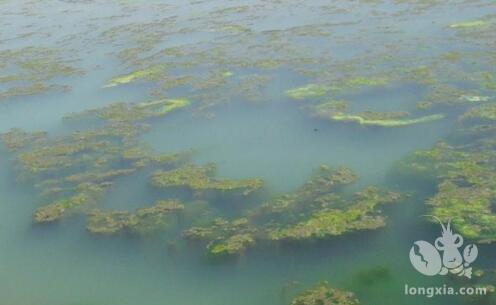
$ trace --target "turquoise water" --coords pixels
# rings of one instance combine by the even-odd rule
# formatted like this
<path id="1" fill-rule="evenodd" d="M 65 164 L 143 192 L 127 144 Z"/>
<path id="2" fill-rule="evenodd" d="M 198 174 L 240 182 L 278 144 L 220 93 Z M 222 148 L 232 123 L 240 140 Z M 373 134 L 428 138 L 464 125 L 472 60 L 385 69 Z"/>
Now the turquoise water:
<path id="1" fill-rule="evenodd" d="M 61 49 L 64 58 L 71 59 L 85 74 L 56 78 L 49 81 L 70 85 L 72 90 L 64 93 L 58 92 L 0 99 L 0 133 L 16 126 L 30 131 L 44 130 L 55 136 L 86 126 L 73 126 L 62 119 L 65 115 L 107 105 L 115 101 L 138 102 L 153 99 L 155 86 L 145 82 L 103 89 L 103 85 L 111 78 L 147 64 L 139 61 L 165 48 L 175 46 L 194 52 L 207 51 L 210 55 L 217 46 L 226 52 L 221 58 L 195 57 L 196 68 L 183 68 L 192 74 L 208 71 L 224 62 L 227 71 L 237 59 L 261 57 L 272 52 L 284 60 L 283 66 L 265 73 L 271 77 L 266 88 L 253 90 L 262 95 L 261 102 L 231 92 L 237 85 L 211 91 L 229 98 L 199 113 L 186 108 L 150 122 L 151 128 L 140 139 L 159 153 L 194 149 L 193 160 L 200 164 L 215 162 L 218 176 L 233 179 L 259 177 L 265 181 L 268 197 L 294 191 L 321 164 L 350 167 L 361 177 L 356 187 L 372 185 L 408 192 L 414 194 L 386 211 L 389 225 L 376 231 L 356 233 L 302 245 L 261 245 L 232 260 L 213 262 L 205 258 L 203 247 L 178 241 L 177 249 L 168 247 L 166 241 L 174 238 L 174 231 L 157 238 L 95 237 L 85 231 L 85 216 L 73 216 L 55 224 L 40 226 L 32 223 L 32 212 L 44 203 L 32 185 L 18 181 L 13 154 L 0 145 L 0 305 L 129 305 L 133 304 L 214 305 L 265 305 L 288 304 L 294 295 L 320 281 L 329 281 L 333 286 L 353 291 L 365 305 L 468 304 L 461 298 L 438 297 L 431 299 L 403 295 L 403 285 L 443 285 L 450 280 L 420 276 L 410 265 L 408 253 L 413 242 L 419 239 L 434 240 L 439 232 L 438 226 L 429 224 L 420 216 L 426 213 L 425 201 L 433 191 L 417 184 L 404 185 L 392 175 L 395 164 L 410 152 L 429 148 L 452 132 L 459 109 L 442 110 L 448 115 L 443 120 L 400 128 L 381 128 L 335 123 L 313 117 L 305 110 L 305 102 L 292 100 L 284 94 L 286 90 L 312 82 L 312 76 L 286 69 L 301 58 L 326 58 L 331 61 L 309 68 L 322 79 L 333 79 L 349 74 L 385 73 L 425 64 L 443 52 L 490 52 L 490 45 L 458 36 L 447 30 L 448 24 L 480 18 L 494 18 L 496 7 L 492 1 L 457 1 L 435 4 L 400 1 L 340 1 L 330 4 L 324 1 L 187 1 L 163 3 L 159 1 L 48 1 L 44 2 L 0 0 L 0 50 L 32 46 Z M 351 111 L 416 111 L 415 104 L 423 98 L 424 88 L 408 81 L 398 80 L 383 88 L 352 89 L 335 98 L 352 100 Z M 161 195 L 148 184 L 149 172 L 118 179 L 103 201 L 104 208 L 134 209 L 152 202 Z M 267 42 L 256 34 L 311 24 L 323 28 L 329 35 L 295 37 L 285 31 L 279 47 L 264 52 Z M 248 25 L 255 34 L 230 35 L 212 30 L 220 19 Z M 159 95 L 188 97 L 199 102 L 199 91 L 184 85 L 161 91 Z M 360 273 L 378 267 L 386 267 L 391 276 L 369 283 L 360 282 Z M 122 28 L 131 24 L 145 24 L 143 32 L 131 29 L 109 39 L 103 33 L 113 27 Z M 138 58 L 121 62 L 118 51 L 142 45 Z M 481 246 L 480 265 L 491 265 L 492 246 Z M 150 46 L 138 39 L 157 31 L 164 34 Z M 233 67 L 234 79 L 249 75 L 253 67 Z M 237 6 L 249 9 L 215 15 L 217 9 Z M 454 68 L 447 63 L 439 74 L 444 78 Z M 465 65 L 476 71 L 486 63 L 482 61 Z M 151 61 L 170 60 L 156 55 Z M 177 66 L 169 75 L 183 72 Z M 7 73 L 0 64 L 0 76 Z M 0 90 L 9 85 L 0 83 Z"/>

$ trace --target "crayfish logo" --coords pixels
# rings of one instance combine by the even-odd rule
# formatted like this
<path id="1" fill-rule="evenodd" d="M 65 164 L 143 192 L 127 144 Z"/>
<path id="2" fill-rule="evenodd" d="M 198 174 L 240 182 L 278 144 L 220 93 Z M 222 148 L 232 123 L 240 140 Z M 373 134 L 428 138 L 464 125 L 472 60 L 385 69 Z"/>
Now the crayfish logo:
<path id="1" fill-rule="evenodd" d="M 471 278 L 472 274 L 472 269 L 470 266 L 476 259 L 478 255 L 478 247 L 474 244 L 470 244 L 465 247 L 462 252 L 458 249 L 463 246 L 463 238 L 460 234 L 455 234 L 452 230 L 450 221 L 446 226 L 440 221 L 442 229 L 442 235 L 434 241 L 434 245 L 422 240 L 416 241 L 410 250 L 409 257 L 414 268 L 419 272 L 427 276 L 444 275 L 450 273 Z"/>

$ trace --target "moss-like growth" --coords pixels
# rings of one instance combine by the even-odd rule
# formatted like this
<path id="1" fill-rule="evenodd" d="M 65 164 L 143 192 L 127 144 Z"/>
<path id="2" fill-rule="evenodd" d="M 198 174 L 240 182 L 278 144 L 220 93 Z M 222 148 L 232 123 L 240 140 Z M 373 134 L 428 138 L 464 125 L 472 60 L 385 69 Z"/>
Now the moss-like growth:
<path id="1" fill-rule="evenodd" d="M 184 232 L 184 236 L 188 239 L 193 240 L 200 240 L 208 242 L 207 249 L 207 254 L 212 257 L 239 255 L 256 243 L 255 238 L 256 229 L 249 222 L 248 218 L 241 218 L 230 221 L 221 218 L 217 218 L 211 223 L 205 226 L 195 227 L 189 229 Z"/>
<path id="2" fill-rule="evenodd" d="M 10 150 L 18 150 L 30 145 L 41 140 L 46 139 L 47 135 L 46 132 L 38 132 L 30 133 L 17 128 L 14 128 L 0 135 L 0 139 L 5 143 L 6 147 Z"/>
<path id="3" fill-rule="evenodd" d="M 323 118 L 326 117 L 326 118 L 334 114 L 339 113 L 346 111 L 349 105 L 349 102 L 345 101 L 337 100 L 330 100 L 332 101 L 328 101 L 312 106 L 311 109 L 312 111 L 315 116 Z"/>
<path id="4" fill-rule="evenodd" d="M 479 111 L 487 106 L 485 105 L 470 110 L 462 116 L 461 123 L 463 127 L 458 129 L 450 138 L 454 143 L 441 142 L 432 149 L 415 153 L 403 161 L 403 170 L 409 170 L 414 175 L 422 175 L 437 185 L 437 193 L 427 201 L 430 208 L 429 214 L 433 215 L 446 222 L 451 220 L 453 227 L 466 237 L 481 242 L 496 242 L 496 216 L 494 203 L 496 199 L 496 184 L 495 165 L 496 155 L 494 151 L 496 144 L 494 140 L 494 122 L 490 116 L 486 116 L 487 111 Z M 481 113 L 484 120 L 484 125 L 480 125 Z M 478 117 L 474 120 L 467 120 L 467 117 Z"/>
<path id="5" fill-rule="evenodd" d="M 348 103 L 344 101 L 330 101 L 310 107 L 313 115 L 316 117 L 337 122 L 347 122 L 367 126 L 392 127 L 398 127 L 434 121 L 444 118 L 445 116 L 441 114 L 430 115 L 417 118 L 408 118 L 409 114 L 406 112 L 380 112 L 366 111 L 355 114 L 348 114 L 344 112 L 348 108 Z"/>
<path id="6" fill-rule="evenodd" d="M 325 282 L 305 291 L 296 297 L 290 304 L 293 305 L 358 305 L 360 304 L 354 295 L 350 292 L 343 291 L 330 287 L 327 282 Z"/>
<path id="7" fill-rule="evenodd" d="M 378 76 L 374 77 L 363 77 L 359 76 L 361 77 L 354 77 L 346 79 L 342 82 L 342 87 L 346 89 L 348 89 L 360 87 L 370 87 L 385 86 L 389 84 L 389 79 L 386 77 L 382 77 Z"/>
<path id="8" fill-rule="evenodd" d="M 211 243 L 207 246 L 207 251 L 208 255 L 214 257 L 225 256 L 229 256 L 239 254 L 244 252 L 248 248 L 254 245 L 255 241 L 254 237 L 250 234 L 237 234 L 230 237 L 224 240 L 219 241 L 215 241 Z"/>
<path id="9" fill-rule="evenodd" d="M 68 198 L 61 199 L 40 208 L 35 211 L 34 216 L 34 223 L 45 223 L 60 220 L 66 213 L 70 212 L 76 208 L 79 208 L 96 203 L 103 193 L 105 186 L 87 183 L 78 186 L 76 194 Z"/>
<path id="10" fill-rule="evenodd" d="M 330 88 L 326 86 L 322 85 L 314 84 L 309 84 L 304 86 L 292 89 L 286 91 L 286 95 L 291 98 L 293 99 L 300 100 L 305 100 L 303 99 L 318 97 L 326 95 L 330 90 Z"/>
<path id="11" fill-rule="evenodd" d="M 493 205 L 496 198 L 496 190 L 479 187 L 461 187 L 449 181 L 445 181 L 439 185 L 438 193 L 427 202 L 432 206 L 432 214 L 443 220 L 451 220 L 458 232 L 467 238 L 474 239 L 484 242 L 492 242 L 496 241 L 496 215 L 493 211 Z"/>
<path id="12" fill-rule="evenodd" d="M 355 115 L 351 114 L 336 114 L 332 116 L 331 115 L 331 119 L 338 122 L 346 122 L 355 123 L 361 125 L 369 126 L 390 127 L 398 127 L 430 122 L 431 122 L 443 119 L 445 117 L 443 114 L 439 114 L 427 115 L 422 117 L 411 119 L 389 119 L 385 118 L 377 119 L 368 119 L 360 114 Z M 388 115 L 385 116 L 388 117 Z"/>
<path id="13" fill-rule="evenodd" d="M 358 193 L 347 208 L 339 209 L 332 208 L 320 210 L 312 214 L 308 219 L 291 226 L 274 230 L 269 234 L 269 238 L 273 240 L 302 240 L 323 238 L 341 235 L 347 232 L 362 230 L 370 230 L 379 228 L 385 226 L 385 218 L 377 212 L 377 206 L 392 203 L 399 200 L 398 193 L 382 192 L 375 188 L 368 188 Z"/>
<path id="14" fill-rule="evenodd" d="M 90 233 L 97 234 L 107 235 L 124 233 L 141 234 L 148 234 L 160 231 L 167 225 L 167 217 L 171 214 L 184 210 L 184 206 L 177 201 L 173 200 L 163 200 L 157 202 L 153 207 L 147 208 L 142 208 L 138 209 L 133 213 L 122 211 L 105 212 L 98 210 L 93 211 L 89 215 L 87 228 Z"/>
<path id="15" fill-rule="evenodd" d="M 134 71 L 130 73 L 115 77 L 110 80 L 104 87 L 105 88 L 113 87 L 118 85 L 127 84 L 139 80 L 154 80 L 161 76 L 164 72 L 166 68 L 166 65 L 156 65 L 143 69 Z"/>
<path id="16" fill-rule="evenodd" d="M 275 217 L 281 217 L 285 219 L 291 218 L 295 215 L 299 215 L 310 208 L 320 208 L 327 205 L 340 202 L 340 197 L 333 192 L 339 191 L 342 186 L 355 182 L 358 178 L 349 168 L 334 168 L 323 165 L 314 171 L 311 177 L 306 183 L 293 193 L 283 195 L 269 202 L 263 204 L 252 216 L 272 219 Z"/>
<path id="17" fill-rule="evenodd" d="M 154 186 L 163 188 L 172 187 L 185 187 L 193 191 L 200 191 L 211 190 L 224 192 L 233 191 L 238 191 L 245 195 L 247 195 L 261 188 L 263 184 L 262 180 L 258 179 L 229 180 L 225 179 L 220 179 L 212 177 L 215 171 L 215 166 L 211 164 L 204 166 L 198 166 L 189 164 L 174 170 L 164 171 L 156 171 L 152 176 L 151 181 Z"/>
<path id="18" fill-rule="evenodd" d="M 111 122 L 129 122 L 164 116 L 171 112 L 189 105 L 190 101 L 186 99 L 162 99 L 159 100 L 134 104 L 122 103 L 115 103 L 102 108 L 93 109 L 80 114 L 74 114 L 66 118 L 78 118 L 95 116 Z"/>
<path id="19" fill-rule="evenodd" d="M 489 24 L 487 21 L 481 20 L 472 20 L 474 21 L 469 21 L 451 24 L 449 27 L 455 29 L 462 29 L 475 28 L 479 27 L 486 26 Z"/>
<path id="20" fill-rule="evenodd" d="M 484 105 L 477 107 L 475 107 L 470 109 L 460 117 L 463 120 L 471 119 L 469 120 L 495 121 L 496 121 L 496 104 L 486 104 L 488 105 Z"/>

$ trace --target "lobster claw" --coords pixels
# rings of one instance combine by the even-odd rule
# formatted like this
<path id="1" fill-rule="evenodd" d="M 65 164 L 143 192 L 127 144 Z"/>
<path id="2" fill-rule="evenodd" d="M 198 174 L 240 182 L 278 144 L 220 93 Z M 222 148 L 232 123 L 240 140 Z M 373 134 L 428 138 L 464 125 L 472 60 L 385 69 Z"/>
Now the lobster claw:
<path id="1" fill-rule="evenodd" d="M 465 263 L 470 264 L 475 261 L 478 255 L 478 249 L 476 245 L 474 244 L 470 244 L 465 247 L 463 252 L 463 256 Z"/>

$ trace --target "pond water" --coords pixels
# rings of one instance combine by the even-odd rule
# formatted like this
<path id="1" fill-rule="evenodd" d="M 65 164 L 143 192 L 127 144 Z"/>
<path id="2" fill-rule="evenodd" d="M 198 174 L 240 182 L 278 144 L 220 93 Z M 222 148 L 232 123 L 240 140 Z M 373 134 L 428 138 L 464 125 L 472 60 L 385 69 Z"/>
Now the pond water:
<path id="1" fill-rule="evenodd" d="M 176 1 L 0 1 L 0 51 L 30 47 L 55 49 L 66 63 L 83 72 L 49 77 L 46 69 L 21 71 L 22 79 L 15 82 L 0 81 L 0 90 L 37 81 L 70 86 L 71 90 L 55 90 L 27 95 L 0 95 L 0 133 L 15 127 L 31 131 L 43 130 L 54 136 L 100 126 L 93 122 L 70 123 L 63 116 L 120 102 L 141 102 L 163 97 L 186 97 L 193 105 L 149 121 L 150 127 L 138 140 L 159 154 L 192 150 L 194 164 L 216 163 L 216 176 L 232 179 L 262 178 L 266 191 L 252 201 L 263 201 L 296 190 L 320 164 L 349 167 L 361 178 L 347 192 L 371 185 L 408 194 L 396 205 L 384 208 L 388 224 L 383 228 L 298 244 L 262 243 L 233 258 L 215 262 L 205 257 L 205 246 L 181 241 L 180 225 L 158 236 L 95 236 L 87 233 L 85 213 L 70 216 L 52 224 L 33 224 L 33 212 L 46 203 L 32 182 L 20 180 L 14 152 L 0 144 L 0 305 L 129 305 L 133 304 L 214 305 L 286 305 L 298 293 L 324 280 L 332 286 L 351 291 L 366 305 L 473 304 L 461 297 L 404 296 L 404 285 L 419 286 L 460 285 L 452 279 L 422 276 L 411 266 L 408 254 L 414 240 L 434 241 L 440 231 L 439 225 L 428 223 L 423 215 L 430 213 L 424 203 L 433 193 L 436 186 L 398 180 L 394 173 L 395 165 L 410 153 L 430 148 L 453 133 L 463 107 L 435 107 L 431 114 L 443 112 L 443 120 L 390 128 L 329 121 L 314 116 L 307 106 L 328 99 L 351 101 L 349 113 L 407 111 L 414 117 L 425 115 L 415 107 L 435 85 L 401 73 L 417 67 L 430 66 L 434 78 L 476 94 L 494 96 L 494 92 L 476 89 L 468 73 L 495 72 L 494 34 L 484 31 L 477 38 L 450 28 L 450 24 L 482 19 L 496 25 L 496 4 L 492 1 L 336 1 Z M 100 204 L 106 209 L 132 210 L 148 205 L 163 194 L 149 185 L 149 169 L 133 175 L 117 178 Z M 351 77 L 369 79 L 378 76 L 389 78 L 387 86 L 349 86 L 331 95 L 294 100 L 287 91 L 311 83 L 338 84 L 338 80 Z M 170 64 L 167 75 L 102 89 L 112 78 L 158 63 Z M 0 77 L 15 74 L 22 59 L 2 54 Z M 494 269 L 493 246 L 480 244 L 478 265 Z M 237 213 L 239 208 L 227 202 L 210 202 L 219 214 Z M 461 53 L 462 62 L 441 61 L 439 56 L 452 52 Z M 256 60 L 279 61 L 274 68 L 257 66 Z M 169 84 L 182 75 L 195 78 L 174 86 Z M 221 81 L 215 72 L 232 71 L 233 76 Z M 384 269 L 387 276 L 373 274 Z M 261 75 L 268 77 L 260 81 L 255 78 Z M 42 65 L 53 64 L 44 58 Z"/>

